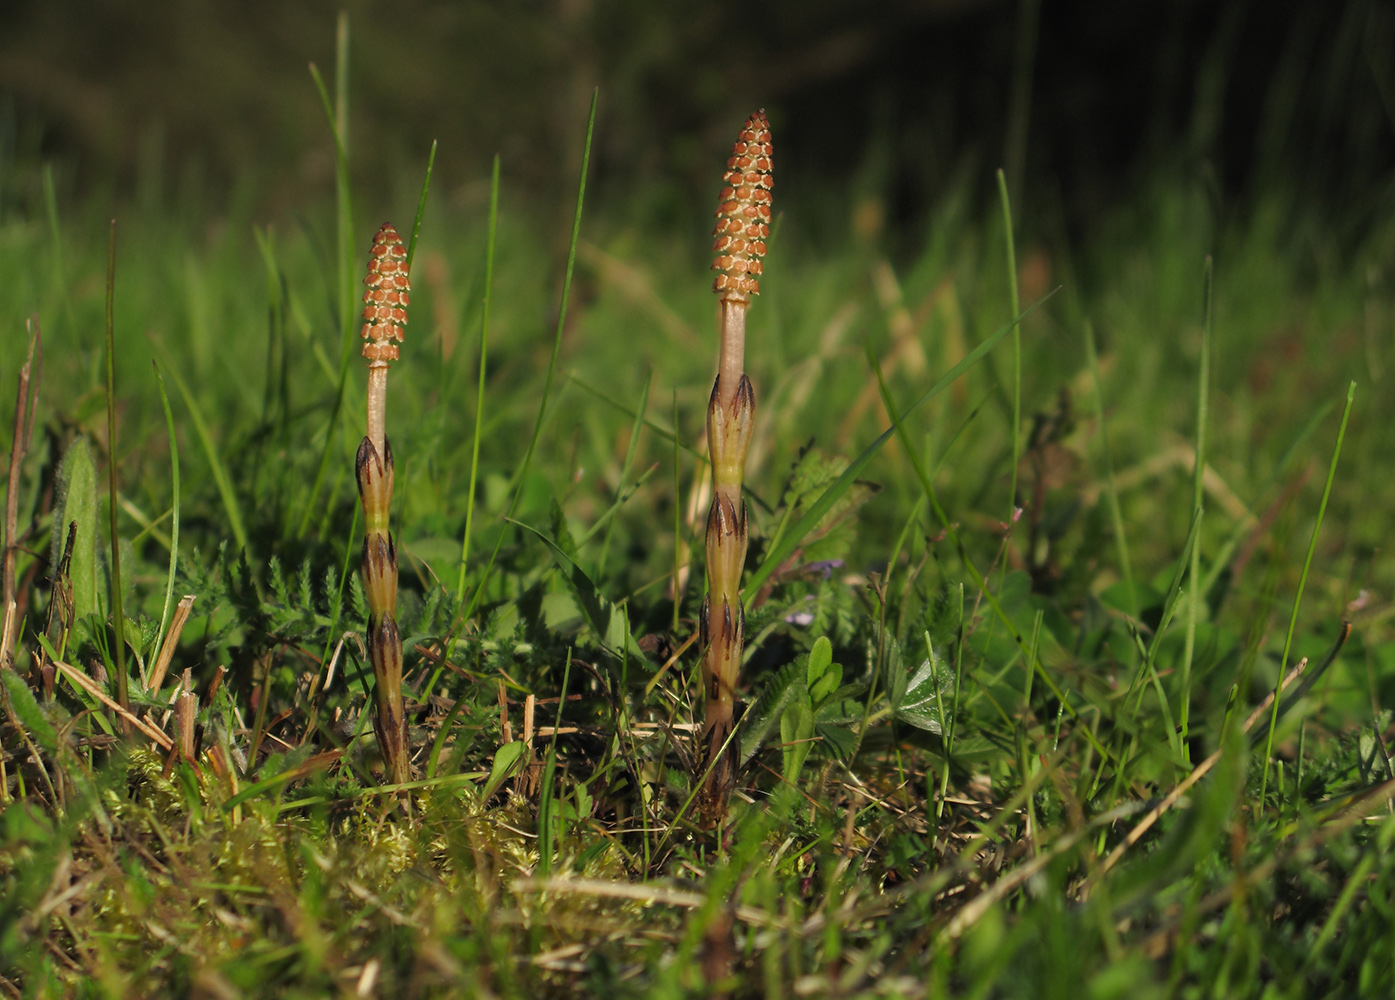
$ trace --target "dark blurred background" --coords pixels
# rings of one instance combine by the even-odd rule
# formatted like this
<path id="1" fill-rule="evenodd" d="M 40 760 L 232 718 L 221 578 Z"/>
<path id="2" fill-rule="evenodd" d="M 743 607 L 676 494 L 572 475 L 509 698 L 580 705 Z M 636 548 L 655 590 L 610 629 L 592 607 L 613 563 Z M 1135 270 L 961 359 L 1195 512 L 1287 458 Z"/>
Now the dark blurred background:
<path id="1" fill-rule="evenodd" d="M 1377 0 L 894 0 L 854 3 L 813 0 L 686 4 L 650 0 L 339 4 L 274 2 L 133 4 L 119 0 L 6 1 L 0 14 L 0 165 L 54 162 L 67 192 L 119 198 L 252 199 L 257 212 L 275 214 L 332 190 L 333 152 L 307 63 L 314 61 L 333 85 L 336 18 L 342 8 L 351 14 L 352 156 L 355 186 L 418 183 L 429 142 L 440 140 L 436 189 L 448 197 L 477 189 L 495 152 L 501 153 L 509 191 L 550 207 L 570 199 L 591 88 L 601 87 L 595 189 L 606 208 L 674 222 L 712 198 L 714 163 L 745 114 L 764 105 L 775 127 L 781 196 L 830 205 L 860 187 L 875 186 L 891 232 L 913 232 L 943 192 L 957 182 L 988 196 L 995 167 L 1006 166 L 1013 191 L 1075 231 L 1129 197 L 1158 169 L 1193 172 L 1222 205 L 1241 205 L 1258 189 L 1287 196 L 1296 210 L 1328 213 L 1358 234 L 1364 220 L 1391 207 L 1395 143 L 1395 10 Z M 835 228 L 848 214 L 829 209 Z"/>

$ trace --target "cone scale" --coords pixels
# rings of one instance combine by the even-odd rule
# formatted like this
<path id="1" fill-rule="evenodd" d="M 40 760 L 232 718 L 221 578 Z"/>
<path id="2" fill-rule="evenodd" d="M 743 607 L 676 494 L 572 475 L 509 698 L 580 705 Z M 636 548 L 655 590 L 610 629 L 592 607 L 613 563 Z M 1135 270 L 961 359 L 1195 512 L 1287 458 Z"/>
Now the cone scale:
<path id="1" fill-rule="evenodd" d="M 739 752 L 734 738 L 735 698 L 744 639 L 741 579 L 748 543 L 747 510 L 741 493 L 745 459 L 750 443 L 755 404 L 753 388 L 743 369 L 747 309 L 752 295 L 758 294 L 771 218 L 772 149 L 768 122 L 762 110 L 748 119 L 729 157 L 714 228 L 714 291 L 720 299 L 720 343 L 717 375 L 708 404 L 707 433 L 713 488 L 706 532 L 707 591 L 699 617 L 705 709 L 703 744 L 705 778 L 702 799 L 709 821 L 720 822 L 735 781 Z"/>

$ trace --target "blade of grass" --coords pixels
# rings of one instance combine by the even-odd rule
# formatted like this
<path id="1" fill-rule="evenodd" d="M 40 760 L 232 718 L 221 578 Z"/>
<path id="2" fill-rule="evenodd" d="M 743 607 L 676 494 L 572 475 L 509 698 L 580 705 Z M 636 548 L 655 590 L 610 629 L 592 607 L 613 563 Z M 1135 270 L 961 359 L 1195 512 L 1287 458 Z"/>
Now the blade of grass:
<path id="1" fill-rule="evenodd" d="M 598 97 L 597 88 L 592 95 L 585 140 L 572 229 L 568 252 L 557 325 L 537 415 L 529 444 L 515 477 L 514 490 L 505 518 L 511 518 L 520 499 L 544 421 L 561 345 L 575 264 L 585 197 Z M 467 621 L 474 612 L 484 592 L 504 538 L 502 531 L 463 617 Z"/>
<path id="2" fill-rule="evenodd" d="M 67 281 L 55 185 L 52 164 L 45 164 L 42 179 L 46 217 L 53 248 L 53 280 L 54 290 L 61 300 L 64 315 L 71 329 L 77 330 L 78 326 L 72 305 L 72 300 Z"/>
<path id="3" fill-rule="evenodd" d="M 174 591 L 178 557 L 180 517 L 180 480 L 178 448 L 174 421 L 165 385 L 157 363 L 151 359 L 166 420 L 171 458 L 172 492 L 170 552 L 166 594 L 159 628 L 153 650 L 162 649 L 174 602 Z"/>
<path id="4" fill-rule="evenodd" d="M 1212 320 L 1213 258 L 1209 255 L 1205 258 L 1201 355 L 1199 363 L 1196 429 L 1196 448 L 1193 483 L 1193 516 L 1199 523 L 1203 502 L 1203 482 L 1206 463 L 1206 436 L 1209 399 L 1209 378 Z M 1190 760 L 1187 740 L 1188 736 L 1193 664 L 1197 625 L 1204 593 L 1201 587 L 1201 546 L 1199 542 L 1192 546 L 1189 578 L 1191 585 L 1187 626 L 1181 672 L 1178 721 L 1180 742 L 1185 759 Z"/>
<path id="5" fill-rule="evenodd" d="M 564 374 L 569 381 L 631 418 L 643 417 L 643 425 L 666 442 L 670 442 L 691 456 L 705 461 L 706 453 L 687 443 L 675 433 L 673 428 L 666 427 L 643 415 L 580 377 L 574 372 L 569 371 Z"/>
<path id="6" fill-rule="evenodd" d="M 572 651 L 569 647 L 565 663 L 563 680 L 551 739 L 546 755 L 540 787 L 537 829 L 539 848 L 539 869 L 543 878 L 550 874 L 555 846 L 554 827 L 557 817 L 553 816 L 552 797 L 556 767 L 556 751 L 557 735 L 561 725 L 562 710 L 565 705 L 572 661 Z"/>
<path id="7" fill-rule="evenodd" d="M 308 528 L 327 474 L 337 426 L 342 412 L 352 351 L 355 313 L 353 298 L 353 240 L 348 148 L 349 138 L 348 72 L 349 68 L 349 21 L 347 12 L 341 12 L 337 23 L 336 43 L 335 93 L 333 105 L 317 66 L 312 62 L 309 67 L 329 122 L 336 152 L 336 217 L 337 303 L 341 342 L 341 359 L 337 388 L 315 477 L 296 536 L 302 538 Z"/>
<path id="8" fill-rule="evenodd" d="M 1321 501 L 1300 577 L 1292 609 L 1275 688 L 1275 698 L 1265 743 L 1264 765 L 1258 802 L 1262 806 L 1267 788 L 1270 759 L 1272 755 L 1274 737 L 1279 717 L 1279 707 L 1278 691 L 1287 669 L 1302 598 L 1334 480 L 1357 385 L 1353 380 L 1349 385 L 1345 406 Z"/>
<path id="9" fill-rule="evenodd" d="M 747 611 L 754 596 L 773 572 L 799 545 L 807 534 L 816 526 L 823 516 L 853 484 L 862 471 L 891 436 L 899 432 L 900 421 L 948 387 L 963 374 L 975 366 L 1025 317 L 1054 295 L 1054 290 L 1011 322 L 1001 327 L 979 345 L 925 392 L 908 406 L 900 418 L 894 417 L 892 426 L 886 429 L 853 460 L 839 477 L 824 490 L 799 520 L 784 533 L 784 537 L 772 547 L 759 567 L 748 577 L 745 587 Z M 915 451 L 908 446 L 908 454 Z"/>
<path id="10" fill-rule="evenodd" d="M 674 634 L 678 632 L 683 591 L 681 586 L 684 540 L 682 528 L 681 451 L 678 442 L 678 437 L 675 433 L 672 439 L 673 451 L 674 558 L 672 584 L 673 593 L 672 622 L 671 628 Z M 676 430 L 678 423 L 676 387 L 672 392 L 671 406 L 673 426 Z"/>
<path id="11" fill-rule="evenodd" d="M 1322 661 L 1316 668 L 1305 671 L 1297 680 L 1286 685 L 1282 702 L 1278 706 L 1278 717 L 1282 719 L 1303 699 L 1339 656 L 1352 631 L 1351 623 L 1343 622 L 1332 647 Z M 1266 732 L 1261 730 L 1253 730 L 1249 732 L 1250 745 L 1255 745 Z"/>
<path id="12" fill-rule="evenodd" d="M 410 274 L 413 259 L 425 209 L 438 145 L 437 141 L 433 140 L 429 153 L 425 174 L 417 208 L 407 248 L 407 269 Z"/>
<path id="13" fill-rule="evenodd" d="M 957 630 L 955 660 L 955 682 L 950 713 L 944 724 L 945 735 L 944 746 L 944 766 L 941 776 L 938 799 L 936 803 L 934 830 L 932 834 L 932 850 L 942 820 L 957 729 L 957 715 L 959 706 L 963 671 L 963 650 L 965 642 L 965 626 L 964 622 L 965 598 L 962 582 L 958 587 L 959 591 L 959 621 Z"/>
<path id="14" fill-rule="evenodd" d="M 877 361 L 869 346 L 864 344 L 870 366 L 877 379 L 883 402 L 892 424 L 868 449 L 879 447 L 893 432 L 897 435 L 937 518 L 979 591 L 1020 648 L 1025 648 L 1026 640 L 1008 617 L 996 595 L 989 591 L 983 576 L 969 558 L 956 529 L 939 503 L 924 463 L 919 453 L 912 445 L 904 426 L 905 415 L 945 387 L 979 359 L 1007 333 L 1004 326 L 957 365 L 921 397 L 912 403 L 906 414 L 899 413 Z M 1057 700 L 1076 721 L 1080 718 L 1079 710 L 1067 700 L 1059 686 L 1038 659 L 1034 666 Z M 1089 729 L 1081 729 L 1084 736 L 1102 757 L 1111 760 L 1116 759 Z M 842 482 L 841 477 L 825 491 L 816 505 Z M 1053 292 L 1028 309 L 1028 314 L 1048 298 Z M 810 518 L 808 514 L 793 531 L 799 533 L 804 522 Z"/>
<path id="15" fill-rule="evenodd" d="M 1021 349 L 1020 320 L 1012 322 L 1013 372 L 1012 424 L 1012 464 L 1010 472 L 1010 501 L 1006 524 L 1011 525 L 1016 521 L 1018 468 L 1021 458 Z M 1011 315 L 1018 318 L 1020 309 L 1013 222 L 1006 177 L 1003 169 L 999 168 L 996 176 L 999 195 L 1004 221 Z M 1003 575 L 1005 580 L 1009 560 L 1004 560 Z"/>
<path id="16" fill-rule="evenodd" d="M 1091 373 L 1106 473 L 1106 493 L 1115 540 L 1120 572 L 1127 590 L 1129 613 L 1134 619 L 1138 619 L 1139 611 L 1137 593 L 1115 478 L 1104 407 L 1098 358 L 1092 323 L 1087 319 L 1084 325 L 1087 360 Z"/>
<path id="17" fill-rule="evenodd" d="M 247 535 L 236 496 L 226 470 L 202 413 L 187 384 L 174 366 L 170 366 L 171 375 L 188 410 L 196 432 L 204 451 L 221 498 L 236 543 L 240 551 L 246 551 L 248 544 Z"/>
<path id="18" fill-rule="evenodd" d="M 500 170 L 500 157 L 496 154 L 493 161 L 486 252 L 486 269 L 482 308 L 479 366 L 475 418 L 472 445 L 465 528 L 462 540 L 461 561 L 457 589 L 457 602 L 463 603 L 469 550 L 474 518 L 476 489 L 479 463 L 479 454 L 484 415 L 489 321 L 496 245 Z"/>
<path id="19" fill-rule="evenodd" d="M 111 600 L 112 618 L 115 637 L 115 662 L 117 689 L 117 700 L 123 711 L 129 707 L 128 682 L 125 666 L 125 639 L 123 597 L 118 527 L 118 453 L 116 428 L 114 378 L 114 307 L 116 222 L 114 218 L 110 221 L 105 309 L 105 377 L 108 444 L 109 526 L 111 552 Z"/>
<path id="20" fill-rule="evenodd" d="M 647 403 L 653 372 L 651 367 L 646 376 L 636 417 L 631 432 L 617 490 L 617 502 L 625 496 L 624 487 L 632 468 L 647 409 Z M 607 525 L 601 550 L 594 573 L 595 579 L 600 579 L 603 574 L 613 533 L 614 519 L 609 519 Z"/>
<path id="21" fill-rule="evenodd" d="M 1293 439 L 1275 464 L 1274 469 L 1266 483 L 1261 487 L 1255 496 L 1262 498 L 1279 482 L 1290 462 L 1307 440 L 1332 410 L 1335 404 L 1330 400 L 1322 404 Z M 1234 527 L 1219 551 L 1203 582 L 1202 591 L 1207 594 L 1211 593 L 1221 574 L 1229 564 L 1231 555 L 1241 542 L 1253 529 L 1253 520 L 1241 519 Z"/>

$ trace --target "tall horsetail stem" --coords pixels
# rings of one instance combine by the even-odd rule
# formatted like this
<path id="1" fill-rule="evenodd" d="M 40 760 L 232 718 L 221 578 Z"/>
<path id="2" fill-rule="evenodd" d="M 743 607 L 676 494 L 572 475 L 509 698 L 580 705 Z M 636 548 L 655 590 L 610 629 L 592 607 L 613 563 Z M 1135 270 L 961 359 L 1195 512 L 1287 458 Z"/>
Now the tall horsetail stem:
<path id="1" fill-rule="evenodd" d="M 707 772 L 703 798 L 709 818 L 720 820 L 734 784 L 739 754 L 733 738 L 734 700 L 742 654 L 744 623 L 740 586 L 747 548 L 747 513 L 741 491 L 744 465 L 753 425 L 754 392 L 743 369 L 746 315 L 751 296 L 757 294 L 771 218 L 772 149 L 769 125 L 763 110 L 750 117 L 733 147 L 716 213 L 713 271 L 718 271 L 713 287 L 721 302 L 719 367 L 708 406 L 707 433 L 712 470 L 713 496 L 706 529 L 707 592 L 702 605 L 700 622 L 705 700 L 704 744 Z"/>
<path id="2" fill-rule="evenodd" d="M 403 783 L 410 780 L 410 755 L 401 687 L 403 653 L 396 615 L 398 572 L 397 551 L 388 527 L 394 476 L 392 450 L 385 433 L 387 371 L 391 362 L 397 360 L 407 318 L 410 288 L 404 245 L 393 225 L 385 223 L 374 238 L 365 285 L 362 335 L 365 342 L 361 353 L 368 363 L 367 432 L 357 452 L 356 475 L 365 518 L 365 535 L 361 564 L 361 574 L 369 612 L 367 647 L 376 682 L 376 710 L 374 728 L 389 783 Z"/>

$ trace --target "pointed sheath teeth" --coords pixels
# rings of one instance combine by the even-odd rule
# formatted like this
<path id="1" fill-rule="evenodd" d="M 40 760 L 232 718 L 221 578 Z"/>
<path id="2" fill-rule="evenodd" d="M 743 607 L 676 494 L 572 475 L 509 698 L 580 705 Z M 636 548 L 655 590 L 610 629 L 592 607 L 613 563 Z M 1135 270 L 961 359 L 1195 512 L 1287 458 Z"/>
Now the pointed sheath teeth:
<path id="1" fill-rule="evenodd" d="M 747 547 L 747 514 L 744 501 L 738 496 L 734 499 L 720 491 L 714 497 L 710 510 L 706 535 L 706 554 L 710 585 L 714 593 L 736 596 L 739 592 L 741 572 L 744 564 Z"/>
<path id="2" fill-rule="evenodd" d="M 370 616 L 368 635 L 368 652 L 376 677 L 381 685 L 385 678 L 400 677 L 402 666 L 402 644 L 397 624 L 392 614 Z"/>
<path id="3" fill-rule="evenodd" d="M 365 284 L 362 337 L 365 341 L 361 355 L 370 362 L 370 366 L 397 360 L 399 355 L 397 344 L 402 341 L 407 318 L 410 286 L 406 263 L 406 253 L 400 236 L 390 223 L 385 223 L 374 237 Z"/>
<path id="4" fill-rule="evenodd" d="M 713 250 L 717 255 L 711 268 L 720 272 L 714 281 L 713 289 L 721 298 L 744 302 L 753 294 L 759 294 L 758 276 L 763 273 L 762 258 L 766 251 L 765 240 L 769 235 L 773 186 L 771 137 L 768 120 L 762 109 L 749 119 L 733 147 L 716 213 Z"/>
<path id="5" fill-rule="evenodd" d="M 394 542 L 390 534 L 374 532 L 365 537 L 361 558 L 361 571 L 366 601 L 370 614 L 384 614 L 395 615 L 398 577 L 398 565 Z"/>
<path id="6" fill-rule="evenodd" d="M 394 481 L 394 466 L 390 442 L 384 440 L 385 455 L 380 458 L 369 437 L 365 436 L 360 445 L 356 459 L 356 475 L 361 501 L 364 509 L 367 533 L 387 530 Z"/>
<path id="7" fill-rule="evenodd" d="M 722 406 L 720 400 L 721 376 L 715 381 L 708 408 L 708 435 L 710 456 L 713 464 L 715 480 L 721 482 L 740 482 L 750 441 L 755 402 L 753 388 L 748 378 L 743 373 L 728 407 Z"/>

